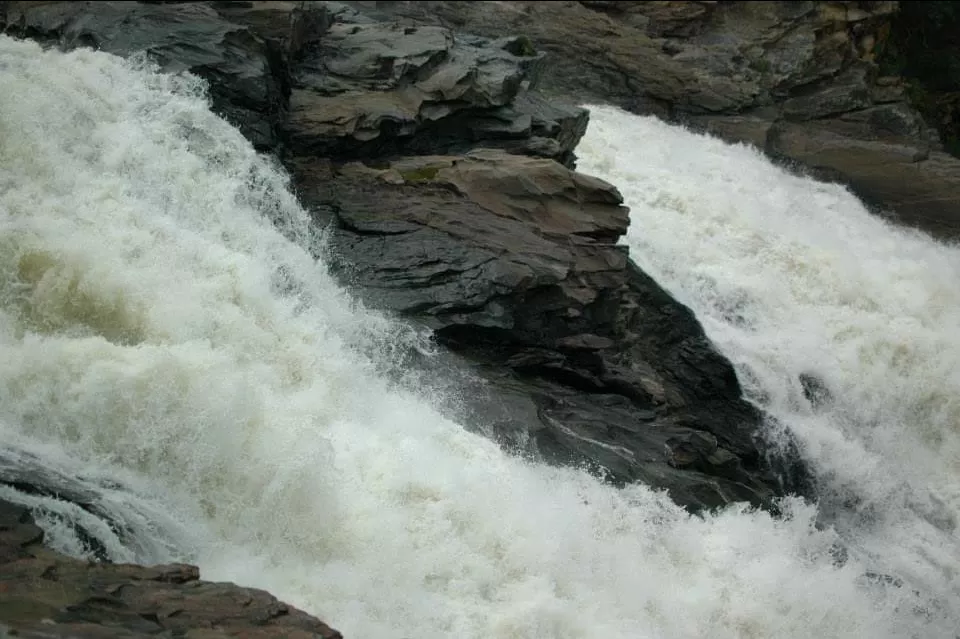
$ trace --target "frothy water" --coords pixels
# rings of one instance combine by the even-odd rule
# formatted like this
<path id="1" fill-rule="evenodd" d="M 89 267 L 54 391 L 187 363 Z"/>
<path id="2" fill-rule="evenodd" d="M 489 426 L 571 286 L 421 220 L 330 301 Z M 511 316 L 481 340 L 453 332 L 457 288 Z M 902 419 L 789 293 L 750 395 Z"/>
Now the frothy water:
<path id="1" fill-rule="evenodd" d="M 643 485 L 615 490 L 576 470 L 546 468 L 512 457 L 445 417 L 432 390 L 392 382 L 397 342 L 417 342 L 405 328 L 356 306 L 312 256 L 320 247 L 283 176 L 233 129 L 208 112 L 201 85 L 192 77 L 159 75 L 146 63 L 88 51 L 42 52 L 37 45 L 0 36 L 0 435 L 10 456 L 40 460 L 105 495 L 98 504 L 131 524 L 103 544 L 114 559 L 198 562 L 203 577 L 265 588 L 328 621 L 350 637 L 652 638 L 673 637 L 953 637 L 960 618 L 955 604 L 957 552 L 949 516 L 956 511 L 953 362 L 948 323 L 960 309 L 956 289 L 943 270 L 957 265 L 955 252 L 879 225 L 842 191 L 784 175 L 748 152 L 600 108 L 582 151 L 584 167 L 619 184 L 636 210 L 631 237 L 636 257 L 702 314 L 712 336 L 752 379 L 751 392 L 800 435 L 826 489 L 859 501 L 860 516 L 819 528 L 817 507 L 789 500 L 780 521 L 738 506 L 704 519 L 691 517 Z M 34 506 L 58 547 L 82 555 L 84 541 L 70 537 L 69 508 L 7 489 L 2 495 Z M 795 375 L 801 363 L 830 387 L 836 402 L 816 413 L 798 399 Z M 818 241 L 815 227 L 782 202 L 848 219 Z M 833 268 L 857 260 L 851 241 L 876 251 L 862 257 L 863 278 L 836 283 Z M 732 290 L 745 320 L 726 321 Z M 901 587 L 867 574 L 894 572 Z M 851 548 L 846 563 L 835 560 L 839 545 Z M 754 222 L 740 210 L 763 211 Z M 807 310 L 832 301 L 821 314 Z"/>
<path id="2" fill-rule="evenodd" d="M 960 599 L 958 520 L 960 505 L 960 250 L 877 218 L 843 188 L 792 175 L 772 165 L 755 149 L 685 132 L 649 117 L 635 117 L 611 107 L 592 107 L 591 128 L 580 148 L 580 170 L 617 183 L 632 211 L 627 241 L 633 260 L 697 313 L 709 336 L 736 365 L 749 397 L 772 413 L 801 439 L 805 455 L 819 476 L 819 492 L 832 522 L 844 532 L 846 541 L 931 588 L 946 587 L 947 598 Z"/>

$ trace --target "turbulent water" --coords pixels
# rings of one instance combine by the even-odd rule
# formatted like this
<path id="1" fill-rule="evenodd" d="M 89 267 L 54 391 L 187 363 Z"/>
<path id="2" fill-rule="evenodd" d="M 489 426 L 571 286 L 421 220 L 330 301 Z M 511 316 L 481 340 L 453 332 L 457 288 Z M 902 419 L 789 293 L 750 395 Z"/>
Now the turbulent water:
<path id="1" fill-rule="evenodd" d="M 576 470 L 550 469 L 515 459 L 443 415 L 436 392 L 391 382 L 397 342 L 415 346 L 416 335 L 353 304 L 313 256 L 322 248 L 281 174 L 228 125 L 211 115 L 197 80 L 157 74 L 146 64 L 88 51 L 60 54 L 0 36 L 0 466 L 20 464 L 81 479 L 101 510 L 124 522 L 118 531 L 102 530 L 102 552 L 117 560 L 197 562 L 204 577 L 262 587 L 323 618 L 350 637 L 581 638 L 954 637 L 960 622 L 958 566 L 960 346 L 954 336 L 960 315 L 960 252 L 880 223 L 846 192 L 774 169 L 755 153 L 605 108 L 597 108 L 581 151 L 583 169 L 617 183 L 633 209 L 629 241 L 634 258 L 697 311 L 711 336 L 736 364 L 751 396 L 796 433 L 817 475 L 823 504 L 786 503 L 782 520 L 739 507 L 701 519 L 689 516 L 642 485 L 617 491 Z M 59 548 L 82 556 L 93 550 L 67 523 L 85 515 L 56 500 L 4 490 L 0 496 L 31 504 Z M 799 374 L 816 375 L 830 395 L 814 408 L 803 396 Z"/>

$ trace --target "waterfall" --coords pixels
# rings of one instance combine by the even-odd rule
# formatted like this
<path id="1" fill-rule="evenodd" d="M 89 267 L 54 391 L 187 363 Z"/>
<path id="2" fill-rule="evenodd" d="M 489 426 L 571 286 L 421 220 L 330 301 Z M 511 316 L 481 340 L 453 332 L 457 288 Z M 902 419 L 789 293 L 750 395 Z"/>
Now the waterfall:
<path id="1" fill-rule="evenodd" d="M 398 638 L 953 637 L 959 622 L 956 540 L 959 346 L 952 337 L 960 307 L 957 250 L 880 222 L 842 189 L 789 175 L 750 150 L 600 107 L 580 150 L 582 170 L 617 183 L 633 210 L 629 243 L 633 258 L 698 313 L 712 338 L 737 367 L 751 398 L 798 436 L 824 496 L 822 505 L 786 499 L 780 519 L 739 505 L 702 518 L 689 515 L 660 493 L 639 485 L 617 490 L 578 470 L 545 467 L 514 457 L 444 416 L 434 389 L 398 384 L 384 373 L 393 341 L 410 338 L 405 328 L 356 304 L 329 276 L 321 259 L 322 244 L 275 164 L 257 154 L 237 131 L 210 113 L 201 82 L 189 76 L 158 74 L 148 62 L 84 50 L 62 53 L 0 36 L 0 465 L 26 464 L 49 475 L 79 478 L 93 505 L 89 511 L 7 488 L 0 495 L 35 508 L 54 548 L 146 563 L 185 560 L 199 564 L 203 578 L 260 587 L 328 621 L 348 637 Z M 117 531 L 105 525 L 96 543 L 78 537 L 70 521 L 97 515 L 127 523 Z M 822 389 L 818 402 L 805 397 L 800 374 L 808 384 Z"/>

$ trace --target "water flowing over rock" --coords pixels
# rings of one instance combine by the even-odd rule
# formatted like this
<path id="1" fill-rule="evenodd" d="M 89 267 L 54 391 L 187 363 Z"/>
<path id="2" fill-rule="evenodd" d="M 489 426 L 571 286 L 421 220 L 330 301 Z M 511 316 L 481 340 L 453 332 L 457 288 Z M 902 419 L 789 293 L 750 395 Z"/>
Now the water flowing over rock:
<path id="1" fill-rule="evenodd" d="M 769 452 L 760 432 L 764 417 L 744 399 L 733 366 L 712 346 L 694 315 L 633 264 L 619 241 L 630 222 L 619 191 L 608 183 L 573 171 L 575 148 L 587 126 L 587 111 L 551 100 L 536 90 L 547 64 L 525 38 L 469 36 L 442 26 L 405 26 L 334 3 L 13 3 L 2 6 L 0 25 L 6 32 L 67 48 L 90 46 L 125 56 L 146 52 L 167 72 L 192 71 L 209 81 L 212 108 L 234 124 L 261 150 L 277 150 L 317 225 L 329 229 L 326 259 L 333 271 L 369 305 L 431 328 L 439 341 L 460 355 L 483 391 L 466 388 L 467 424 L 489 433 L 506 447 L 539 460 L 588 468 L 617 485 L 640 481 L 665 491 L 694 513 L 741 501 L 774 510 L 776 496 L 805 489 L 804 479 L 785 483 L 780 468 L 798 464 Z M 201 582 L 194 568 L 87 565 L 40 551 L 40 537 L 23 508 L 4 505 L 4 558 L 41 582 L 12 585 L 28 612 L 5 614 L 29 634 L 88 631 L 36 623 L 79 624 L 108 618 L 129 632 L 155 633 L 209 627 L 263 636 L 339 636 L 322 624 L 258 591 Z M 56 580 L 69 595 L 48 595 L 41 580 Z M 51 490 L 40 477 L 31 490 L 44 495 Z M 21 489 L 31 482 L 0 478 Z M 648 70 L 668 84 L 670 75 Z"/>
<path id="2" fill-rule="evenodd" d="M 378 9 L 416 24 L 444 23 L 479 34 L 518 33 L 528 35 L 535 48 L 550 54 L 539 87 L 546 93 L 584 102 L 607 102 L 638 113 L 650 113 L 708 131 L 729 141 L 751 143 L 775 158 L 805 166 L 817 176 L 843 181 L 883 212 L 892 210 L 900 220 L 942 237 L 960 238 L 960 160 L 948 154 L 911 104 L 902 78 L 881 75 L 875 60 L 897 11 L 897 2 L 502 2 L 494 12 L 477 3 L 447 2 L 375 2 Z"/>
<path id="3" fill-rule="evenodd" d="M 532 90 L 544 72 L 544 58 L 522 37 L 483 38 L 433 26 L 405 27 L 336 3 L 301 5 L 278 3 L 103 4 L 14 3 L 5 8 L 7 30 L 67 47 L 93 45 L 124 56 L 146 50 L 168 71 L 191 70 L 208 79 L 214 107 L 230 119 L 239 107 L 265 119 L 256 124 L 240 115 L 239 128 L 262 147 L 280 146 L 301 195 L 319 225 L 331 225 L 330 262 L 367 303 L 430 326 L 440 341 L 469 357 L 519 410 L 492 428 L 501 433 L 522 433 L 525 451 L 546 460 L 590 466 L 618 483 L 640 480 L 669 490 L 677 502 L 696 510 L 742 500 L 769 507 L 774 496 L 799 486 L 781 484 L 759 438 L 760 415 L 742 399 L 734 369 L 713 349 L 693 315 L 634 266 L 617 242 L 629 222 L 617 189 L 552 161 L 573 163 L 572 151 L 586 128 L 586 111 L 554 104 Z M 667 440 L 699 432 L 715 437 L 724 457 L 723 464 L 673 464 Z M 488 406 L 472 417 L 480 425 L 501 412 Z M 500 437 L 515 446 L 516 436 Z"/>
<path id="4" fill-rule="evenodd" d="M 813 121 L 842 136 L 864 125 L 904 137 L 885 151 L 908 157 L 925 128 L 900 98 L 897 80 L 872 79 L 870 67 L 833 54 L 842 32 L 880 29 L 885 4 L 820 3 L 525 3 L 2 3 L 0 30 L 67 49 L 93 45 L 125 56 L 151 54 L 165 71 L 191 70 L 210 82 L 210 105 L 288 169 L 301 210 L 282 175 L 207 111 L 193 85 L 95 54 L 63 56 L 2 37 L 0 69 L 18 90 L 3 93 L 3 131 L 30 131 L 15 139 L 12 240 L 19 261 L 6 261 L 4 344 L 0 468 L 0 630 L 27 636 L 340 636 L 336 630 L 258 590 L 200 580 L 201 573 L 268 587 L 355 636 L 635 636 L 638 628 L 664 636 L 904 636 L 952 636 L 957 616 L 949 559 L 956 556 L 954 503 L 914 471 L 926 444 L 897 429 L 921 413 L 889 403 L 862 424 L 849 398 L 882 391 L 948 404 L 951 365 L 941 333 L 960 303 L 926 280 L 883 301 L 891 275 L 865 279 L 844 248 L 856 245 L 880 273 L 898 244 L 928 242 L 878 223 L 843 190 L 787 175 L 753 153 L 598 105 L 580 162 L 612 182 L 576 172 L 575 153 L 589 114 L 563 101 L 623 92 L 629 107 L 711 127 L 729 126 L 762 147 L 773 141 L 845 158 L 863 156 L 827 135 L 816 147 L 803 137 Z M 779 62 L 746 83 L 729 74 L 728 44 L 756 37 L 757 21 L 766 25 L 758 46 Z M 58 322 L 32 321 L 37 284 L 47 273 L 71 295 Z M 858 349 L 817 331 L 819 318 L 839 332 L 866 340 L 874 368 L 860 387 Z M 813 492 L 803 459 L 813 459 L 818 503 L 777 497 Z M 839 213 L 857 214 L 860 226 L 827 233 Z M 388 317 L 356 309 L 325 269 L 363 303 Z M 841 6 L 811 44 L 806 29 Z M 910 322 L 920 306 L 944 310 L 925 322 Z M 798 228 L 837 242 L 796 242 Z M 930 364 L 927 377 L 915 383 L 913 359 Z M 591 73 L 575 81 L 564 74 L 592 63 Z M 700 321 L 738 366 L 718 352 Z M 23 227 L 39 245 L 23 247 Z M 936 446 L 954 451 L 949 432 Z"/>
<path id="5" fill-rule="evenodd" d="M 615 244 L 629 222 L 619 194 L 610 184 L 568 170 L 551 161 L 510 155 L 501 151 L 479 150 L 460 156 L 424 156 L 385 161 L 376 169 L 356 163 L 330 168 L 320 190 L 300 185 L 306 204 L 331 216 L 330 259 L 333 267 L 369 304 L 412 317 L 433 328 L 438 340 L 498 371 L 485 377 L 518 407 L 494 425 L 501 439 L 515 444 L 514 431 L 530 433 L 525 447 L 532 453 L 554 461 L 600 466 L 617 483 L 639 480 L 668 488 L 675 500 L 696 510 L 739 499 L 765 505 L 781 488 L 762 457 L 757 430 L 759 415 L 744 401 L 733 369 L 711 346 L 693 315 L 629 262 L 623 248 Z M 726 457 L 721 464 L 671 466 L 667 439 L 711 432 Z M 300 166 L 295 174 L 317 176 L 317 167 Z M 489 407 L 477 406 L 478 421 L 491 414 Z"/>

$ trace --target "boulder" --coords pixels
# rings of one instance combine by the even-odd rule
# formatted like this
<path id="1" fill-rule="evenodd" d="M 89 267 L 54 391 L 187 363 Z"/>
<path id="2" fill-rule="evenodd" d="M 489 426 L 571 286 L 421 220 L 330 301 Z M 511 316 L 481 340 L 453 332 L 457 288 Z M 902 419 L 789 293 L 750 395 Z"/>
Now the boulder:
<path id="1" fill-rule="evenodd" d="M 669 491 L 673 499 L 695 511 L 743 500 L 767 507 L 786 487 L 779 483 L 778 460 L 768 460 L 761 434 L 762 416 L 743 400 L 733 367 L 710 345 L 694 315 L 630 262 L 623 247 L 615 244 L 629 223 L 619 192 L 608 183 L 571 171 L 552 161 L 509 154 L 501 150 L 481 149 L 457 156 L 414 156 L 379 162 L 373 167 L 358 163 L 335 165 L 304 157 L 293 168 L 303 200 L 330 230 L 326 258 L 334 272 L 368 304 L 430 326 L 439 342 L 466 356 L 492 396 L 468 398 L 467 420 L 509 446 L 548 461 L 590 467 L 617 485 L 639 480 Z M 687 440 L 700 432 L 716 443 L 694 463 L 676 464 L 669 440 Z M 507 401 L 509 412 L 496 408 Z"/>
<path id="2" fill-rule="evenodd" d="M 278 600 L 264 591 L 229 584 L 201 581 L 196 566 L 177 564 L 146 567 L 122 564 L 92 563 L 66 557 L 43 547 L 44 534 L 26 507 L 0 499 L 0 621 L 0 634 L 35 638 L 64 637 L 96 637 L 114 639 L 151 635 L 174 636 L 224 636 L 340 639 L 340 633 L 308 614 Z"/>

